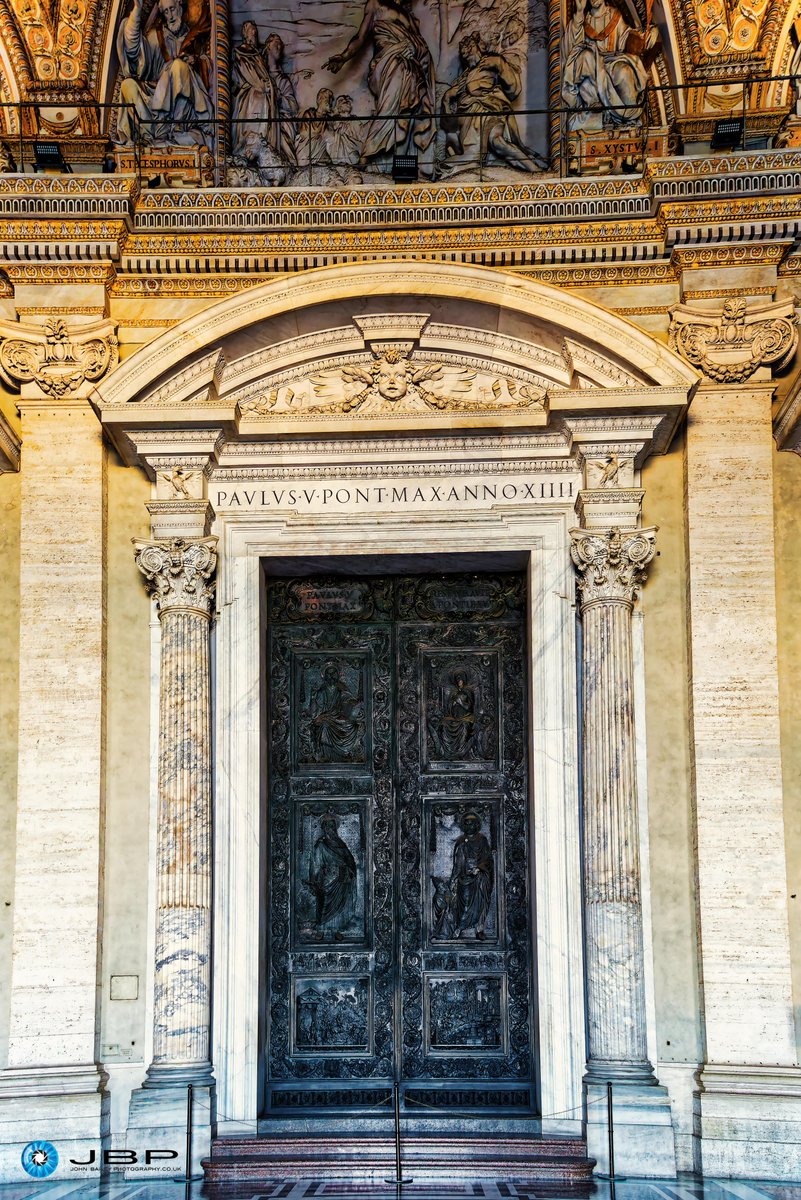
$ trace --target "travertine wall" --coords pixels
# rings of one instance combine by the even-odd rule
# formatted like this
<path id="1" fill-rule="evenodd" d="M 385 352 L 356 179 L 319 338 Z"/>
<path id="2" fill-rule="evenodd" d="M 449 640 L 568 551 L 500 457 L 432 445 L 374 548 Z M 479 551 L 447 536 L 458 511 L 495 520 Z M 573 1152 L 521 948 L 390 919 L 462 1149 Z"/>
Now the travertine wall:
<path id="1" fill-rule="evenodd" d="M 150 495 L 150 486 L 142 470 L 125 468 L 113 451 L 109 452 L 108 476 L 107 562 L 108 566 L 107 734 L 106 751 L 106 870 L 104 904 L 101 1029 L 101 1047 L 105 1064 L 142 1061 L 148 987 L 147 964 L 148 919 L 147 904 L 150 786 L 150 603 L 134 562 L 131 537 L 149 534 L 149 521 L 145 505 Z M 119 990 L 138 993 L 136 999 L 111 999 L 111 976 L 127 977 L 116 985 Z"/>
<path id="2" fill-rule="evenodd" d="M 0 785 L 0 1069 L 6 1065 L 7 1058 L 15 852 L 18 709 L 20 498 L 20 474 L 0 474 L 0 643 Z"/>
<path id="3" fill-rule="evenodd" d="M 789 927 L 793 974 L 793 996 L 798 1047 L 801 1055 L 801 705 L 799 701 L 799 681 L 801 677 L 801 542 L 798 525 L 801 508 L 801 459 L 795 453 L 774 453 L 774 476 L 779 692 L 785 832 L 787 852 Z"/>
<path id="4" fill-rule="evenodd" d="M 646 692 L 646 722 L 651 896 L 655 989 L 659 1062 L 698 1063 L 701 1056 L 701 1045 L 694 895 L 694 860 L 689 747 L 688 740 L 689 715 L 684 484 L 684 435 L 680 432 L 667 456 L 651 458 L 644 472 L 643 525 L 657 525 L 659 556 L 652 564 L 647 588 L 643 592 Z"/>

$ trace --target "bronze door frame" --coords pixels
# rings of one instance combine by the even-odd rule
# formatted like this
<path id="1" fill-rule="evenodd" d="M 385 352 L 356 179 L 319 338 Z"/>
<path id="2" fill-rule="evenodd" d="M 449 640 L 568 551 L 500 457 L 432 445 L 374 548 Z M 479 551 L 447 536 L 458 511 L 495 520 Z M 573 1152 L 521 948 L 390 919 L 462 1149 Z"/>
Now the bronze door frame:
<path id="1" fill-rule="evenodd" d="M 285 937 L 272 909 L 270 1027 L 265 1038 L 266 1115 L 385 1113 L 392 1082 L 400 1081 L 407 1110 L 421 1116 L 470 1111 L 532 1115 L 536 1112 L 533 926 L 529 870 L 524 578 L 485 573 L 481 575 L 269 580 L 273 758 L 268 854 L 279 854 L 269 881 L 273 898 L 284 888 Z M 346 876 L 358 859 L 357 843 L 365 857 L 359 904 L 380 919 L 370 932 L 339 915 L 316 928 L 298 879 L 311 876 L 310 852 Z M 385 963 L 386 929 L 380 928 L 382 904 L 370 908 L 370 892 L 389 867 L 391 963 Z M 324 1014 L 332 1046 L 321 1045 L 310 1014 Z M 275 962 L 291 964 L 276 986 Z M 358 666 L 372 640 L 371 662 Z M 281 738 L 288 753 L 275 755 Z"/>

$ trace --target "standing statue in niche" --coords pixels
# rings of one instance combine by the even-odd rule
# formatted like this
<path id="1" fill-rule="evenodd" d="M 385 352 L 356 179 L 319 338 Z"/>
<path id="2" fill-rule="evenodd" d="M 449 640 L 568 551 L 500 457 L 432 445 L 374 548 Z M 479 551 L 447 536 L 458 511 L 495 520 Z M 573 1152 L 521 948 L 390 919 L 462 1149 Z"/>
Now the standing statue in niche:
<path id="1" fill-rule="evenodd" d="M 367 85 L 375 100 L 376 117 L 369 123 L 361 148 L 360 165 L 364 166 L 379 157 L 410 151 L 414 146 L 423 151 L 432 143 L 434 135 L 434 64 L 418 22 L 411 10 L 411 0 L 367 0 L 359 29 L 340 53 L 332 56 L 322 67 L 336 75 L 368 45 L 372 44 L 372 55 L 367 76 Z"/>
<path id="2" fill-rule="evenodd" d="M 213 109 L 209 93 L 210 63 L 208 52 L 211 22 L 208 0 L 204 0 L 187 16 L 182 0 L 159 0 L 156 21 L 149 29 L 143 31 L 142 0 L 133 0 L 132 7 L 120 25 L 117 38 L 117 51 L 121 67 L 120 107 L 117 112 L 117 141 L 124 145 L 133 145 L 137 140 L 155 146 L 207 144 L 210 138 Z"/>
<path id="3" fill-rule="evenodd" d="M 486 922 L 492 897 L 494 882 L 494 861 L 488 839 L 481 831 L 481 818 L 472 811 L 463 817 L 460 825 L 462 832 L 454 844 L 450 891 L 452 907 L 453 938 L 459 938 L 472 930 L 477 940 L 484 940 Z"/>
<path id="4" fill-rule="evenodd" d="M 344 939 L 343 929 L 347 928 L 351 918 L 356 890 L 357 867 L 352 853 L 339 834 L 336 818 L 331 813 L 322 817 L 320 824 L 320 835 L 314 843 L 308 881 L 308 885 L 315 898 L 315 932 L 319 937 L 332 936 L 336 942 Z"/>
<path id="5" fill-rule="evenodd" d="M 563 66 L 562 97 L 566 106 L 577 114 L 569 119 L 570 129 L 598 130 L 625 127 L 641 119 L 641 108 L 638 102 L 648 78 L 642 55 L 658 41 L 658 31 L 653 25 L 644 32 L 634 29 L 625 19 L 621 11 L 606 0 L 575 0 L 575 13 L 567 23 L 563 37 Z"/>
<path id="6" fill-rule="evenodd" d="M 492 53 L 483 45 L 479 33 L 473 32 L 459 42 L 462 70 L 444 94 L 441 103 L 443 127 L 446 131 L 446 159 L 442 173 L 449 173 L 485 162 L 490 155 L 523 171 L 534 172 L 540 169 L 532 152 L 522 143 L 511 103 L 519 97 L 521 89 L 520 73 L 507 58 L 498 53 Z"/>

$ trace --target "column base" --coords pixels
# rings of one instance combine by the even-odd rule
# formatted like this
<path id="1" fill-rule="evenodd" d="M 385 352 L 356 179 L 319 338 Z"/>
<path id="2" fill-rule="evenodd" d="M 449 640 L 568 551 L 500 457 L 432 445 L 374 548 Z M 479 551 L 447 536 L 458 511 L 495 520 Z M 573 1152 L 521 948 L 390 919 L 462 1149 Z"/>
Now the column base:
<path id="1" fill-rule="evenodd" d="M 72 1067 L 39 1067 L 6 1069 L 0 1073 L 0 1182 L 34 1182 L 21 1163 L 22 1150 L 32 1141 L 46 1141 L 55 1146 L 58 1156 L 58 1166 L 50 1179 L 56 1183 L 60 1180 L 97 1177 L 101 1174 L 102 1152 L 108 1145 L 110 1099 L 103 1090 L 106 1077 L 94 1063 Z"/>
<path id="2" fill-rule="evenodd" d="M 209 1088 L 213 1087 L 215 1082 L 211 1062 L 189 1064 L 153 1063 L 148 1069 L 142 1087 L 146 1089 L 179 1088 L 186 1088 L 190 1083 L 194 1087 Z"/>
<path id="3" fill-rule="evenodd" d="M 638 1084 L 619 1081 L 613 1084 L 613 1120 L 615 1173 L 619 1176 L 676 1178 L 676 1157 L 671 1105 L 667 1089 L 655 1083 Z M 607 1086 L 586 1081 L 587 1107 L 587 1140 L 588 1154 L 597 1161 L 596 1170 L 604 1175 L 609 1173 L 607 1107 Z"/>
<path id="4" fill-rule="evenodd" d="M 700 1099 L 701 1155 L 703 1174 L 710 1176 L 797 1181 L 801 1176 L 801 1069 L 797 1067 L 773 1067 L 757 1065 L 728 1065 L 706 1064 L 700 1075 L 701 1092 Z"/>
<path id="5" fill-rule="evenodd" d="M 193 1085 L 191 1162 L 187 1173 L 186 1150 L 188 1089 L 186 1085 L 143 1087 L 134 1091 L 131 1096 L 126 1142 L 126 1147 L 137 1154 L 136 1166 L 126 1173 L 126 1178 L 137 1179 L 157 1178 L 166 1179 L 187 1174 L 202 1175 L 201 1160 L 210 1156 L 212 1131 L 216 1121 L 216 1103 L 215 1088 L 199 1086 L 191 1079 Z"/>
<path id="6" fill-rule="evenodd" d="M 657 1081 L 652 1064 L 647 1060 L 636 1062 L 621 1060 L 591 1059 L 587 1064 L 584 1079 L 585 1084 L 606 1085 L 608 1081 L 614 1084 L 635 1084 L 643 1086 L 656 1086 Z"/>

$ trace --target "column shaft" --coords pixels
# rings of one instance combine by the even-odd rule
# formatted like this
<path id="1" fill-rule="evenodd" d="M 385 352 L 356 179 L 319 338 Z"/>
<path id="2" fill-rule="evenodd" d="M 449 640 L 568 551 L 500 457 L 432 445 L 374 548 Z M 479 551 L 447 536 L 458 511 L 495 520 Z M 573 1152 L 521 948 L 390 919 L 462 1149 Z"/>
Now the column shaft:
<path id="1" fill-rule="evenodd" d="M 654 1083 L 653 1071 L 647 1057 L 647 1041 L 633 691 L 633 666 L 631 625 L 633 601 L 654 552 L 654 530 L 622 532 L 616 528 L 607 532 L 572 530 L 574 562 L 578 570 L 583 624 L 583 664 L 585 933 L 589 1043 L 587 1078 L 589 1082 Z"/>
<path id="2" fill-rule="evenodd" d="M 209 1054 L 210 1038 L 211 934 L 211 754 L 209 633 L 212 586 L 206 583 L 215 566 L 214 539 L 176 540 L 169 542 L 137 543 L 137 562 L 156 594 L 161 620 L 159 723 L 157 866 L 157 911 L 153 1059 L 144 1086 L 150 1088 L 189 1083 L 208 1087 L 213 1081 Z"/>
<path id="3" fill-rule="evenodd" d="M 631 604 L 613 601 L 592 603 L 584 609 L 584 708 L 585 760 L 584 783 L 585 922 L 588 965 L 589 1069 L 592 1075 L 651 1074 L 647 1058 L 635 753 L 632 687 Z"/>

